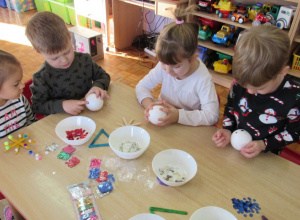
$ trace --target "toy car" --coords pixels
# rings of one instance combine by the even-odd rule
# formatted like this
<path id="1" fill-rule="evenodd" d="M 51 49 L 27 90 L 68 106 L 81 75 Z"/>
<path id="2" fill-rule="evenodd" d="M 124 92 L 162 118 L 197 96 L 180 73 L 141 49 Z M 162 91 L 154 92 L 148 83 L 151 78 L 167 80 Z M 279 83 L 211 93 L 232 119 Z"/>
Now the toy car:
<path id="1" fill-rule="evenodd" d="M 213 6 L 216 10 L 216 14 L 221 18 L 223 17 L 225 18 L 229 17 L 230 13 L 236 10 L 236 6 L 234 6 L 232 2 L 228 0 L 220 0 L 217 4 L 216 1 L 213 5 Z"/>
<path id="2" fill-rule="evenodd" d="M 235 30 L 234 26 L 227 25 L 223 25 L 220 31 L 213 35 L 212 40 L 215 43 L 217 43 L 225 45 L 227 47 L 229 47 L 232 39 L 233 39 L 234 34 Z"/>
<path id="3" fill-rule="evenodd" d="M 212 31 L 215 32 L 219 30 L 222 24 L 222 23 L 209 19 L 202 17 L 198 17 L 199 22 L 201 26 L 207 25 L 208 26 L 209 26 Z"/>
<path id="4" fill-rule="evenodd" d="M 254 5 L 250 7 L 248 7 L 249 20 L 250 19 L 252 21 L 254 21 L 256 16 L 260 13 L 262 13 L 261 11 L 261 7 L 257 6 L 258 5 Z"/>
<path id="5" fill-rule="evenodd" d="M 290 25 L 296 10 L 296 7 L 290 6 L 281 6 L 280 10 L 278 14 L 276 22 L 276 26 L 282 29 L 286 29 L 290 28 Z"/>
<path id="6" fill-rule="evenodd" d="M 242 23 L 241 24 L 248 21 L 249 20 L 249 16 L 247 12 L 245 11 L 247 10 L 238 10 L 238 11 L 234 13 L 230 16 L 230 20 L 233 21 L 238 21 L 238 23 Z"/>
<path id="7" fill-rule="evenodd" d="M 201 26 L 199 29 L 198 35 L 198 39 L 205 40 L 206 40 L 212 36 L 212 32 L 209 26 L 208 25 L 204 25 L 205 26 Z"/>
<path id="8" fill-rule="evenodd" d="M 214 67 L 214 71 L 225 74 L 227 74 L 232 70 L 232 66 L 227 59 L 222 59 L 224 60 L 219 60 L 214 62 L 213 67 Z"/>
<path id="9" fill-rule="evenodd" d="M 263 14 L 259 14 L 254 18 L 256 19 L 252 22 L 252 26 L 258 26 L 262 24 L 263 23 L 267 25 L 271 25 L 269 18 Z"/>
<path id="10" fill-rule="evenodd" d="M 203 1 L 199 1 L 198 4 L 200 8 L 201 11 L 206 11 L 210 13 L 212 13 L 213 9 L 212 4 L 214 4 L 216 0 L 207 0 Z"/>

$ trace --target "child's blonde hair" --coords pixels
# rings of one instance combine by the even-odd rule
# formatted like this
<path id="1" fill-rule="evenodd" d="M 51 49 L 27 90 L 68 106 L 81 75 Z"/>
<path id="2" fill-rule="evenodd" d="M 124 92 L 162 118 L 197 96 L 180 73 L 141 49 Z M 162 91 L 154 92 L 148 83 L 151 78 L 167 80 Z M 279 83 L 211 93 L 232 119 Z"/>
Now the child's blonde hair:
<path id="1" fill-rule="evenodd" d="M 46 12 L 39 12 L 34 15 L 27 24 L 25 33 L 32 45 L 37 51 L 49 54 L 54 54 L 64 50 L 67 46 L 70 39 L 70 34 L 64 20 L 57 15 L 53 13 L 45 11 Z"/>
<path id="2" fill-rule="evenodd" d="M 236 50 L 233 59 L 233 76 L 237 81 L 237 82 L 243 86 L 250 85 L 256 87 L 261 86 L 273 79 L 278 75 L 287 64 L 289 58 L 290 40 L 287 34 L 282 30 L 275 26 L 269 25 L 264 25 L 253 27 L 244 32 L 238 41 Z"/>
<path id="3" fill-rule="evenodd" d="M 16 57 L 11 54 L 6 52 L 2 50 L 0 50 L 0 89 L 2 86 L 4 81 L 10 76 L 18 69 L 22 69 L 20 62 L 18 61 Z"/>
<path id="4" fill-rule="evenodd" d="M 195 53 L 197 49 L 198 43 L 198 35 L 199 25 L 196 23 L 186 23 L 185 19 L 189 12 L 196 7 L 193 6 L 186 9 L 182 9 L 176 8 L 174 13 L 175 19 L 176 17 L 176 22 L 172 22 L 165 26 L 161 32 L 157 40 L 155 48 L 156 55 L 159 61 L 166 64 L 170 65 L 174 65 L 182 61 L 182 59 L 188 59 L 192 57 Z"/>

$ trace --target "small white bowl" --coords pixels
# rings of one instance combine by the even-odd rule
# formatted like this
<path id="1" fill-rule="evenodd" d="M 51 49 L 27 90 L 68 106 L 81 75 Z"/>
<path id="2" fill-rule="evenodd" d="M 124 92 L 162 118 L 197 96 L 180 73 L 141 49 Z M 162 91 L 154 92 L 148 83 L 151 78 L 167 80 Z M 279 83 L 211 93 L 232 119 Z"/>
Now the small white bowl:
<path id="1" fill-rule="evenodd" d="M 92 136 L 96 128 L 96 126 L 95 122 L 91 119 L 87 117 L 81 116 L 73 116 L 64 119 L 58 123 L 55 129 L 55 131 L 58 137 L 63 140 L 66 144 L 73 145 L 81 145 L 87 142 Z M 80 128 L 88 132 L 87 136 L 85 138 L 76 140 L 68 140 L 67 137 L 66 131 L 72 131 L 70 130 L 80 129 Z"/>
<path id="2" fill-rule="evenodd" d="M 191 155 L 184 151 L 176 149 L 169 149 L 160 152 L 156 154 L 152 161 L 152 167 L 154 172 L 161 182 L 166 185 L 171 186 L 180 186 L 186 183 L 192 179 L 196 175 L 197 171 L 197 164 L 195 160 Z M 166 180 L 166 173 L 171 174 L 168 176 L 174 176 L 173 180 Z M 166 171 L 173 170 L 177 172 L 165 172 L 163 175 L 161 170 Z M 173 173 L 178 173 L 178 175 L 173 175 Z M 180 180 L 175 182 L 175 179 Z"/>
<path id="3" fill-rule="evenodd" d="M 130 220 L 165 220 L 165 219 L 155 214 L 145 213 L 141 214 L 139 214 L 134 216 L 129 219 Z"/>
<path id="4" fill-rule="evenodd" d="M 150 136 L 148 132 L 144 129 L 136 126 L 125 126 L 118 128 L 112 132 L 109 136 L 109 145 L 112 150 L 120 157 L 124 159 L 134 159 L 139 157 L 148 147 L 150 143 Z M 124 152 L 120 151 L 120 147 L 125 143 L 129 143 L 127 142 L 133 143 L 137 143 L 137 145 L 140 149 L 134 152 Z"/>
<path id="5" fill-rule="evenodd" d="M 194 212 L 190 218 L 190 220 L 197 220 L 201 219 L 210 220 L 237 220 L 237 218 L 229 212 L 226 210 L 219 207 L 212 206 L 209 206 L 201 208 Z"/>

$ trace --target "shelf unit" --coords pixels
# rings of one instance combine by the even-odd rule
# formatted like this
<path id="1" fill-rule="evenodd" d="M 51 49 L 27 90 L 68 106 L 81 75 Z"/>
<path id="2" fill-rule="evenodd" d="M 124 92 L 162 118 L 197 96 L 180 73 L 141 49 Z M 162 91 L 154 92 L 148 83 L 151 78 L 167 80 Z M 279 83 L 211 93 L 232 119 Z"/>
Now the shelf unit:
<path id="1" fill-rule="evenodd" d="M 291 47 L 292 49 L 289 55 L 292 61 L 293 53 L 294 49 L 300 44 L 300 29 L 299 25 L 300 15 L 300 0 L 286 0 L 282 1 L 278 0 L 263 0 L 255 1 L 257 0 L 250 1 L 244 0 L 246 1 L 239 1 L 234 1 L 234 3 L 238 3 L 246 5 L 253 5 L 257 3 L 272 3 L 275 5 L 292 5 L 297 7 L 293 21 L 290 30 L 285 30 L 289 36 L 291 40 Z M 214 13 L 209 13 L 202 11 L 195 11 L 189 18 L 190 22 L 192 20 L 198 22 L 198 17 L 202 17 L 216 21 L 226 24 L 233 25 L 244 29 L 248 29 L 252 27 L 252 23 L 251 21 L 241 24 L 240 23 L 231 21 L 229 18 L 220 18 Z M 223 45 L 215 44 L 208 40 L 207 41 L 199 40 L 199 45 L 231 56 L 234 54 L 233 45 L 227 48 Z M 213 80 L 215 83 L 225 87 L 230 88 L 233 78 L 231 74 L 224 74 L 218 73 L 211 69 L 209 70 L 213 77 Z M 292 70 L 291 69 L 290 74 L 300 77 L 300 72 Z M 189 5 L 195 4 L 196 0 L 189 0 Z"/>
<path id="2" fill-rule="evenodd" d="M 175 1 L 169 0 L 153 0 L 153 4 L 142 0 L 112 0 L 113 7 L 114 33 L 114 38 L 115 48 L 120 50 L 129 47 L 132 43 L 135 37 L 139 35 L 143 34 L 143 27 L 142 22 L 143 18 L 143 13 L 144 9 L 152 11 L 156 14 L 162 16 L 166 17 L 173 18 L 172 12 L 174 8 L 179 7 L 187 7 L 188 3 L 188 0 L 179 0 Z"/>

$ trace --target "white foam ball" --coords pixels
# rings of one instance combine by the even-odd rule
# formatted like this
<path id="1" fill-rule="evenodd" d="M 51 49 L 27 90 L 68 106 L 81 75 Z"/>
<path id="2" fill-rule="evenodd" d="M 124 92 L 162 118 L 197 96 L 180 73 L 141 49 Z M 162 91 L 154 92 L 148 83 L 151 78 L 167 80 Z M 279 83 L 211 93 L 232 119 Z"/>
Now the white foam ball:
<path id="1" fill-rule="evenodd" d="M 98 98 L 97 98 L 95 93 L 91 93 L 93 94 L 88 95 L 86 99 L 89 103 L 87 104 L 86 105 L 87 108 L 92 111 L 97 111 L 101 109 L 103 105 L 103 101 L 100 97 Z"/>
<path id="2" fill-rule="evenodd" d="M 160 108 L 164 108 L 165 107 L 160 105 L 157 105 L 153 106 L 153 109 L 149 110 L 149 119 L 151 123 L 156 124 L 163 123 L 157 119 L 162 118 L 166 117 L 167 114 L 164 112 L 160 110 Z"/>
<path id="3" fill-rule="evenodd" d="M 238 129 L 233 132 L 231 136 L 231 144 L 236 150 L 240 150 L 244 147 L 248 145 L 252 140 L 252 138 L 251 136 L 246 130 L 242 129 Z"/>

